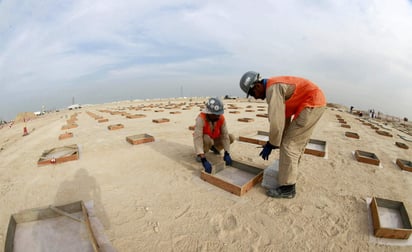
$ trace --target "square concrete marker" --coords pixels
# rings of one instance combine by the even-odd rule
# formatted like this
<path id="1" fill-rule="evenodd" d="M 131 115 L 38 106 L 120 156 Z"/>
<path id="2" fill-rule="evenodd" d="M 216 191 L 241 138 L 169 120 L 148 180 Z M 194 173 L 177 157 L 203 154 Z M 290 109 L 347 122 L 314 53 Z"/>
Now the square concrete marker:
<path id="1" fill-rule="evenodd" d="M 239 118 L 238 121 L 243 122 L 252 122 L 255 120 L 252 118 Z"/>
<path id="2" fill-rule="evenodd" d="M 412 172 L 412 162 L 410 161 L 405 160 L 401 159 L 397 159 L 396 162 L 397 165 L 403 170 L 407 171 Z"/>
<path id="3" fill-rule="evenodd" d="M 72 138 L 73 137 L 73 133 L 71 132 L 66 132 L 66 133 L 59 135 L 59 140 L 67 139 L 68 138 Z"/>
<path id="4" fill-rule="evenodd" d="M 79 149 L 77 145 L 73 144 L 74 145 L 70 145 L 61 147 L 53 148 L 49 150 L 45 150 L 42 154 L 38 161 L 38 165 L 56 164 L 74 160 L 77 160 L 79 157 Z"/>
<path id="5" fill-rule="evenodd" d="M 375 236 L 380 238 L 401 239 L 408 239 L 412 232 L 412 228 L 410 219 L 407 211 L 403 202 L 373 197 L 370 205 L 370 209 L 372 218 L 374 234 Z"/>
<path id="6" fill-rule="evenodd" d="M 401 142 L 397 142 L 395 143 L 396 145 L 397 146 L 404 149 L 409 149 L 409 146 Z"/>
<path id="7" fill-rule="evenodd" d="M 153 119 L 152 122 L 155 123 L 165 123 L 170 121 L 170 120 L 166 118 L 163 118 L 159 119 Z"/>
<path id="8" fill-rule="evenodd" d="M 232 193 L 238 196 L 242 196 L 254 186 L 262 181 L 264 168 L 257 167 L 241 162 L 233 160 L 231 166 L 226 166 L 222 169 L 217 168 L 216 173 L 214 174 L 210 174 L 203 171 L 201 173 L 201 178 L 206 181 L 222 189 Z"/>
<path id="9" fill-rule="evenodd" d="M 269 132 L 261 131 L 257 131 L 257 134 L 252 136 L 247 137 L 245 136 L 239 136 L 239 141 L 247 142 L 249 143 L 261 145 L 267 144 L 266 143 L 269 139 Z"/>
<path id="10" fill-rule="evenodd" d="M 310 139 L 307 145 L 306 145 L 304 153 L 321 157 L 325 157 L 327 145 L 326 147 L 326 141 L 314 139 Z"/>
<path id="11" fill-rule="evenodd" d="M 348 137 L 358 139 L 360 138 L 358 134 L 354 132 L 345 132 L 345 136 Z"/>
<path id="12" fill-rule="evenodd" d="M 124 125 L 120 124 L 117 124 L 113 125 L 109 125 L 108 128 L 110 130 L 116 130 L 124 128 Z"/>
<path id="13" fill-rule="evenodd" d="M 140 134 L 126 137 L 126 141 L 133 145 L 135 145 L 144 143 L 153 142 L 155 140 L 153 136 L 149 135 L 150 134 L 142 133 L 144 134 Z"/>
<path id="14" fill-rule="evenodd" d="M 360 150 L 356 150 L 355 153 L 355 157 L 357 161 L 370 164 L 379 166 L 380 162 L 380 161 L 377 156 L 373 153 L 365 151 Z"/>

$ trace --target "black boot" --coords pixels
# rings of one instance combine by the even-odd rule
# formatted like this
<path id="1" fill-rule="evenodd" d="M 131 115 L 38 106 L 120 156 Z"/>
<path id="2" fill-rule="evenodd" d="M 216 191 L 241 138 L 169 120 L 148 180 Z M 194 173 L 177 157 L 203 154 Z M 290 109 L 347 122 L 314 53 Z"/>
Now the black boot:
<path id="1" fill-rule="evenodd" d="M 285 185 L 274 189 L 270 189 L 266 191 L 267 196 L 275 198 L 288 198 L 290 199 L 295 197 L 296 193 L 295 184 L 291 185 Z"/>
<path id="2" fill-rule="evenodd" d="M 212 151 L 213 151 L 214 154 L 220 154 L 220 151 L 216 149 L 216 148 L 213 144 L 210 149 Z"/>

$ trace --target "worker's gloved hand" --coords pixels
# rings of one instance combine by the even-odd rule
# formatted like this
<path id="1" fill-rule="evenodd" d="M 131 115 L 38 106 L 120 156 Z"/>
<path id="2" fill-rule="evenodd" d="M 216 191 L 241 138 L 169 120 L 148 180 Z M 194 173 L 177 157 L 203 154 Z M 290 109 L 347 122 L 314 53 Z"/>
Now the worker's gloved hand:
<path id="1" fill-rule="evenodd" d="M 226 150 L 224 153 L 223 161 L 224 160 L 226 165 L 230 165 L 232 164 L 232 160 L 230 155 Z"/>
<path id="2" fill-rule="evenodd" d="M 270 155 L 272 150 L 274 149 L 278 149 L 280 147 L 275 146 L 269 143 L 271 142 L 267 141 L 267 143 L 263 146 L 263 150 L 261 151 L 259 155 L 265 160 L 268 160 L 269 155 Z"/>
<path id="3" fill-rule="evenodd" d="M 210 174 L 212 170 L 212 167 L 209 161 L 204 157 L 200 159 L 202 160 L 201 161 L 203 166 L 205 170 L 205 172 L 209 173 Z"/>

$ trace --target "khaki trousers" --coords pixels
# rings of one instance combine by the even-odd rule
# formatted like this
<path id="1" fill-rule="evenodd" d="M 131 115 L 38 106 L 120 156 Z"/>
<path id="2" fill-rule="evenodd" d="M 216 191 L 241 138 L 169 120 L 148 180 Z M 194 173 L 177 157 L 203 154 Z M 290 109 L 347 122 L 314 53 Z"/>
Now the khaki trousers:
<path id="1" fill-rule="evenodd" d="M 283 133 L 282 142 L 280 147 L 279 166 L 278 181 L 279 185 L 289 185 L 296 184 L 298 173 L 298 167 L 301 157 L 303 154 L 306 146 L 317 123 L 323 115 L 325 107 L 320 107 L 318 108 L 306 108 L 301 112 L 297 118 L 292 121 L 289 125 L 286 125 Z"/>
<path id="2" fill-rule="evenodd" d="M 224 149 L 223 140 L 221 136 L 215 139 L 212 139 L 209 135 L 205 134 L 203 136 L 203 147 L 205 155 L 208 151 L 209 153 L 210 148 L 214 145 L 216 149 L 220 151 L 223 149 Z M 232 144 L 233 143 L 235 138 L 233 134 L 229 134 L 230 144 Z"/>

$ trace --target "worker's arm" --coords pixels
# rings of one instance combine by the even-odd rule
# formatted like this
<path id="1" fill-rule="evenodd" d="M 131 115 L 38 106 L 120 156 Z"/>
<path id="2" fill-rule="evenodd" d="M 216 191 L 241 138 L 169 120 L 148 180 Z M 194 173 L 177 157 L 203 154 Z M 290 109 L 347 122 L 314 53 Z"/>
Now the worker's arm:
<path id="1" fill-rule="evenodd" d="M 195 127 L 193 135 L 194 147 L 196 155 L 201 155 L 199 156 L 204 157 L 203 142 L 203 132 L 204 122 L 203 120 L 199 115 L 196 119 L 195 123 Z"/>
<path id="2" fill-rule="evenodd" d="M 285 104 L 286 96 L 291 85 L 285 84 L 274 84 L 269 87 L 266 91 L 266 98 L 268 105 L 268 118 L 270 126 L 269 129 L 269 142 L 274 146 L 280 146 L 282 139 L 283 132 L 285 125 Z"/>

